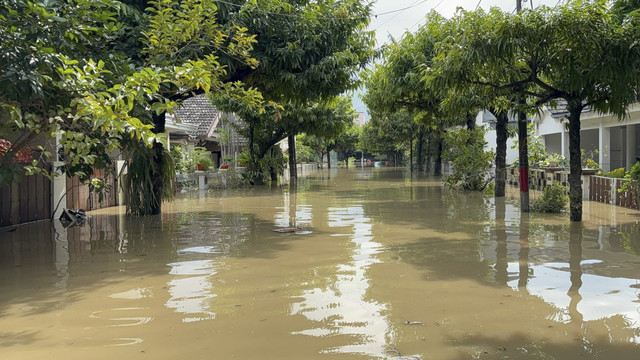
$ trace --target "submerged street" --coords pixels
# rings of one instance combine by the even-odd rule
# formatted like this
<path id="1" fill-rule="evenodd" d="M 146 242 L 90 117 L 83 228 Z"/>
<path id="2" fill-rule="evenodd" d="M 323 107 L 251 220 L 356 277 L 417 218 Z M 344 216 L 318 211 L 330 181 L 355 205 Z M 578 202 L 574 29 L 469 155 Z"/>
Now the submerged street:
<path id="1" fill-rule="evenodd" d="M 0 229 L 0 359 L 176 359 L 637 359 L 640 344 L 640 212 L 585 201 L 583 223 L 571 223 L 568 215 L 520 214 L 516 188 L 501 200 L 478 193 L 455 192 L 442 187 L 440 179 L 408 174 L 404 169 L 354 168 L 319 171 L 300 181 L 297 194 L 286 188 L 256 188 L 181 194 L 173 203 L 165 203 L 162 216 L 126 217 L 121 206 L 91 212 L 86 226 L 64 229 L 58 221 L 26 224 L 11 232 Z M 295 232 L 273 231 L 292 228 Z"/>

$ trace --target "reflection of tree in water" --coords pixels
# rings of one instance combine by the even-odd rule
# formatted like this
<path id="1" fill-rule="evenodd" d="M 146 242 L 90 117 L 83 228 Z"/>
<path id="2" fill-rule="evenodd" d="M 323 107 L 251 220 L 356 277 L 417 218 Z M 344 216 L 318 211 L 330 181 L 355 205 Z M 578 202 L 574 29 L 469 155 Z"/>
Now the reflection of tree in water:
<path id="1" fill-rule="evenodd" d="M 177 247 L 190 246 L 209 246 L 216 254 L 223 255 L 232 255 L 237 254 L 241 245 L 252 238 L 257 226 L 257 219 L 251 214 L 205 211 L 199 212 L 182 213 L 178 214 L 178 228 L 173 233 L 172 238 Z"/>
<path id="2" fill-rule="evenodd" d="M 615 248 L 620 248 L 633 255 L 640 255 L 640 224 L 623 224 L 611 228 L 609 240 L 610 245 Z"/>

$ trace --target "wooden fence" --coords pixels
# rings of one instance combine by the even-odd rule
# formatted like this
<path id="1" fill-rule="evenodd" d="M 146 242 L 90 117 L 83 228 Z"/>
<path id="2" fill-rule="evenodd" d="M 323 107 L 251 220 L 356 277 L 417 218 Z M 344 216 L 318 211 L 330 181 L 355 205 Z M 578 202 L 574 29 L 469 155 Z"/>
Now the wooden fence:
<path id="1" fill-rule="evenodd" d="M 40 175 L 33 175 L 29 176 L 23 175 L 19 179 L 9 186 L 0 187 L 0 227 L 14 225 L 51 218 L 53 208 L 58 205 L 52 196 L 52 182 L 47 178 Z M 66 179 L 67 192 L 66 199 L 60 204 L 61 208 L 93 210 L 117 205 L 117 182 L 111 173 L 107 178 L 107 183 L 111 186 L 111 190 L 104 194 L 101 202 L 98 194 L 90 193 L 89 186 L 80 182 L 77 176 Z M 94 177 L 105 177 L 105 170 L 95 170 Z"/>
<path id="2" fill-rule="evenodd" d="M 614 205 L 635 209 L 639 209 L 637 198 L 637 190 L 627 191 L 619 191 L 627 180 L 616 178 L 610 178 L 598 176 L 590 176 L 590 187 L 589 200 Z"/>
<path id="3" fill-rule="evenodd" d="M 11 184 L 0 188 L 0 227 L 7 226 L 50 218 L 51 214 L 51 181 L 47 178 L 41 175 L 36 175 L 28 176 L 24 175 Z"/>
<path id="4" fill-rule="evenodd" d="M 107 178 L 107 184 L 110 186 L 111 190 L 103 195 L 102 201 L 100 201 L 99 194 L 89 192 L 89 186 L 80 182 L 77 176 L 71 177 L 72 178 L 67 177 L 67 187 L 66 208 L 71 209 L 82 209 L 88 211 L 117 205 L 117 182 L 112 174 L 109 174 Z M 106 170 L 102 169 L 95 169 L 93 177 L 97 178 L 101 178 L 105 177 Z"/>

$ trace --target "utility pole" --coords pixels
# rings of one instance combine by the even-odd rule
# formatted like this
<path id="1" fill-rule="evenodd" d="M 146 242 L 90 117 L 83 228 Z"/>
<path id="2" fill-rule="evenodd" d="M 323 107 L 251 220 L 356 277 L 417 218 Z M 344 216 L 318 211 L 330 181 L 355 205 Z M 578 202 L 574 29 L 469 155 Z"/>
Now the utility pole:
<path id="1" fill-rule="evenodd" d="M 521 212 L 530 212 L 529 205 L 530 200 L 529 195 L 529 172 L 528 149 L 527 118 L 523 108 L 526 102 L 524 94 L 524 89 L 520 89 L 518 104 L 519 106 L 517 118 L 518 128 L 519 154 L 519 174 L 520 194 Z M 516 9 L 519 14 L 522 10 L 522 0 L 516 0 Z"/>

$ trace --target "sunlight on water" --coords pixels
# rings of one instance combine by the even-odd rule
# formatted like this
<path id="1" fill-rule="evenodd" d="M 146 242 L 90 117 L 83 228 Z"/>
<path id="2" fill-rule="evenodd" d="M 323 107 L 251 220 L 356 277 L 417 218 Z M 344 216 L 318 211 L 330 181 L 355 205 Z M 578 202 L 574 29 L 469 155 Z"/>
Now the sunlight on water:
<path id="1" fill-rule="evenodd" d="M 351 207 L 347 208 L 328 208 L 328 225 L 332 228 L 350 227 L 351 231 L 348 235 L 353 245 L 350 261 L 337 267 L 337 279 L 330 287 L 307 290 L 300 296 L 303 300 L 293 305 L 292 314 L 300 314 L 317 323 L 317 327 L 297 332 L 297 334 L 316 336 L 348 335 L 354 337 L 353 343 L 323 350 L 327 353 L 353 353 L 378 357 L 384 353 L 387 341 L 386 336 L 389 331 L 386 318 L 383 313 L 386 309 L 385 305 L 367 298 L 367 291 L 371 285 L 367 272 L 371 265 L 379 262 L 375 256 L 380 250 L 380 244 L 373 241 L 372 226 L 361 207 Z"/>
<path id="2" fill-rule="evenodd" d="M 213 292 L 213 286 L 211 283 L 211 276 L 216 273 L 216 267 L 212 260 L 198 260 L 194 261 L 187 261 L 167 264 L 172 267 L 169 273 L 173 275 L 181 275 L 168 282 L 169 292 L 171 298 L 166 302 L 165 306 L 178 312 L 185 315 L 182 320 L 184 322 L 191 322 L 215 319 L 215 314 L 210 308 L 210 300 L 217 296 Z"/>

